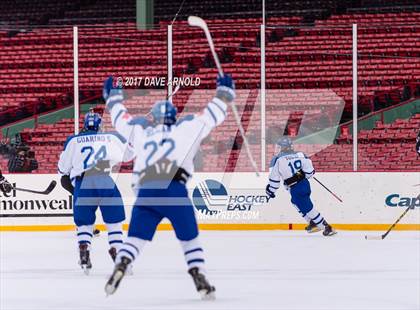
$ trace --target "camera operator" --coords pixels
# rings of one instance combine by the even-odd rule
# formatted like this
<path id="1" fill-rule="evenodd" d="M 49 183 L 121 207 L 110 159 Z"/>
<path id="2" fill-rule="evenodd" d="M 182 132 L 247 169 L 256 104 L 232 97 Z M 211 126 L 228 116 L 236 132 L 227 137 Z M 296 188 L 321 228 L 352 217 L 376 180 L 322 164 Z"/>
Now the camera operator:
<path id="1" fill-rule="evenodd" d="M 19 134 L 16 134 L 14 142 L 7 143 L 3 140 L 0 146 L 0 154 L 5 156 L 8 160 L 8 167 L 9 173 L 27 173 L 37 169 L 39 164 L 35 158 L 35 154 L 30 149 L 24 142 Z"/>
<path id="2" fill-rule="evenodd" d="M 16 154 L 14 156 L 9 159 L 8 166 L 9 172 L 16 172 L 20 173 L 25 172 L 30 172 L 37 169 L 38 167 L 38 163 L 36 159 L 34 157 L 34 153 L 31 151 L 22 149 L 18 149 Z"/>

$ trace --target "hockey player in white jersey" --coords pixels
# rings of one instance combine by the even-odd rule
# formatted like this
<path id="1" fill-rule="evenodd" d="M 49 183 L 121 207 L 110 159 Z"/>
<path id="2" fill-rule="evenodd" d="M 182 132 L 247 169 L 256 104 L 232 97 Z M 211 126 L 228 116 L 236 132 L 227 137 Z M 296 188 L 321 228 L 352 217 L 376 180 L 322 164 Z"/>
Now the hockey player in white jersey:
<path id="1" fill-rule="evenodd" d="M 122 90 L 112 89 L 112 78 L 108 79 L 104 88 L 104 97 L 111 115 L 113 126 L 134 146 L 136 157 L 133 174 L 133 186 L 137 191 L 137 200 L 133 208 L 132 215 L 127 238 L 117 255 L 116 265 L 114 271 L 106 285 L 105 292 L 113 295 L 125 273 L 127 267 L 141 253 L 147 241 L 151 241 L 158 225 L 163 218 L 167 218 L 171 223 L 182 248 L 188 268 L 188 272 L 192 277 L 197 290 L 203 299 L 214 299 L 215 288 L 206 279 L 204 254 L 199 239 L 199 234 L 193 206 L 188 196 L 186 184 L 194 170 L 193 159 L 199 149 L 200 143 L 213 129 L 224 121 L 227 113 L 227 104 L 235 99 L 234 82 L 228 74 L 217 79 L 216 95 L 208 104 L 201 115 L 197 116 L 190 115 L 179 120 L 176 117 L 177 111 L 174 105 L 169 101 L 160 101 L 155 104 L 152 109 L 153 124 L 145 129 L 141 126 L 137 126 L 123 104 Z"/>
<path id="2" fill-rule="evenodd" d="M 94 225 L 96 219 L 95 212 L 99 207 L 108 231 L 109 251 L 111 258 L 115 260 L 117 251 L 122 244 L 122 223 L 125 219 L 124 205 L 119 191 L 110 174 L 112 166 L 132 159 L 132 154 L 125 138 L 117 133 L 99 133 L 101 121 L 100 115 L 91 111 L 85 115 L 83 130 L 80 134 L 68 137 L 58 163 L 58 172 L 62 175 L 61 182 L 64 188 L 73 193 L 74 197 L 74 221 L 77 227 L 77 234 L 80 258 L 79 264 L 87 275 L 92 267 L 90 256 L 90 251 Z"/>
<path id="3" fill-rule="evenodd" d="M 279 140 L 278 144 L 281 152 L 274 156 L 270 164 L 269 182 L 266 187 L 266 194 L 271 198 L 275 198 L 275 191 L 280 187 L 282 182 L 286 190 L 290 191 L 292 204 L 296 206 L 298 210 L 304 218 L 309 224 L 305 229 L 310 233 L 323 230 L 323 236 L 330 236 L 336 234 L 335 230 L 331 227 L 318 211 L 316 211 L 310 198 L 311 188 L 308 179 L 312 177 L 315 173 L 312 161 L 301 152 L 294 152 L 292 142 L 289 137 L 284 137 Z"/>

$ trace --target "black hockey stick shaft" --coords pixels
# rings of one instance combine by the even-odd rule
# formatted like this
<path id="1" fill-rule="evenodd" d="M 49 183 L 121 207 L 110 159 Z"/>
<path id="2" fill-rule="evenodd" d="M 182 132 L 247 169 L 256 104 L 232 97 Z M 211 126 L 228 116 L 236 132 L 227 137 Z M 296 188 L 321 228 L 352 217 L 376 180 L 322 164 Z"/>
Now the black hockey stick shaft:
<path id="1" fill-rule="evenodd" d="M 390 227 L 390 228 L 381 236 L 383 240 L 391 231 L 397 224 L 408 212 L 412 207 L 411 206 L 407 208 L 400 216 Z M 420 195 L 418 195 L 416 199 L 420 199 Z"/>
<path id="2" fill-rule="evenodd" d="M 38 194 L 48 195 L 55 187 L 57 183 L 56 181 L 52 181 L 49 185 L 46 190 L 43 191 L 39 191 L 28 189 L 23 188 L 15 187 L 12 189 L 19 191 L 28 192 Z"/>
<path id="3" fill-rule="evenodd" d="M 325 189 L 331 194 L 339 201 L 342 203 L 343 203 L 342 199 L 340 198 L 328 188 L 315 177 L 312 178 L 317 182 Z"/>

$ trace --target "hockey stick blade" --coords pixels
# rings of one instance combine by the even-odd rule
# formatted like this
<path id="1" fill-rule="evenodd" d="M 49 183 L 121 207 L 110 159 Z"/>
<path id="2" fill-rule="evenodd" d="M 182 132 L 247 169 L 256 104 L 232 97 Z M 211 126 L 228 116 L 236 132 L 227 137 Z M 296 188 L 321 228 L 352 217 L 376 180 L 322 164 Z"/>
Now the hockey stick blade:
<path id="1" fill-rule="evenodd" d="M 15 187 L 12 189 L 19 191 L 28 192 L 38 194 L 47 195 L 51 193 L 56 186 L 57 183 L 54 179 L 49 185 L 46 190 L 42 191 L 39 191 L 28 189 L 23 188 Z"/>
<path id="2" fill-rule="evenodd" d="M 365 239 L 368 240 L 381 240 L 383 239 L 383 235 L 379 236 L 371 236 L 365 235 Z"/>
<path id="3" fill-rule="evenodd" d="M 201 18 L 196 16 L 189 16 L 188 19 L 188 24 L 193 27 L 197 27 L 201 28 L 204 32 L 206 37 L 212 54 L 217 68 L 220 76 L 223 77 L 224 75 L 223 70 L 221 66 L 220 61 L 214 47 L 213 39 L 212 38 L 206 22 Z"/>

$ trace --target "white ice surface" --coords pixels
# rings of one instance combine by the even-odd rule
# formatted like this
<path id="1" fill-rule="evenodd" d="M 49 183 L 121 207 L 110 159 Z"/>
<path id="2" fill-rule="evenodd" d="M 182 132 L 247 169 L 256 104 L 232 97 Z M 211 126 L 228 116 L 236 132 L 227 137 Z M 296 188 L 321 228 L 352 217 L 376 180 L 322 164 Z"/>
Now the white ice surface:
<path id="1" fill-rule="evenodd" d="M 333 238 L 325 238 L 321 234 L 309 235 L 302 232 L 268 231 L 212 232 L 206 231 L 201 234 L 206 256 L 209 276 L 217 291 L 217 300 L 213 302 L 200 300 L 187 273 L 181 249 L 172 232 L 158 232 L 153 243 L 145 248 L 142 256 L 136 262 L 133 276 L 124 278 L 116 294 L 106 298 L 104 292 L 104 284 L 113 267 L 107 252 L 107 241 L 106 234 L 94 239 L 92 254 L 93 269 L 90 276 L 85 276 L 77 264 L 76 240 L 72 232 L 24 233 L 0 233 L 0 309 L 55 309 L 96 309 L 100 310 L 147 309 L 298 309 L 306 310 L 325 309 L 376 309 L 381 310 L 420 309 L 420 232 L 393 232 L 384 240 L 368 241 L 363 238 L 365 234 L 379 235 L 379 232 L 341 232 Z"/>

